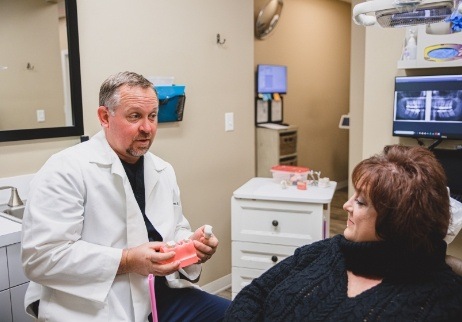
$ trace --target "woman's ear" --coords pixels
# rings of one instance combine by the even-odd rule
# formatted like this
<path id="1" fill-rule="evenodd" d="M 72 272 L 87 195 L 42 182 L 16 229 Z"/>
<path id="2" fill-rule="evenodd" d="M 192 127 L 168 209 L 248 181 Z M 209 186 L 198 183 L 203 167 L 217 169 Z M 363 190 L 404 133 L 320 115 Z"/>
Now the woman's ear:
<path id="1" fill-rule="evenodd" d="M 99 106 L 98 110 L 97 111 L 98 117 L 102 126 L 107 128 L 109 125 L 109 108 L 108 108 L 104 106 Z"/>

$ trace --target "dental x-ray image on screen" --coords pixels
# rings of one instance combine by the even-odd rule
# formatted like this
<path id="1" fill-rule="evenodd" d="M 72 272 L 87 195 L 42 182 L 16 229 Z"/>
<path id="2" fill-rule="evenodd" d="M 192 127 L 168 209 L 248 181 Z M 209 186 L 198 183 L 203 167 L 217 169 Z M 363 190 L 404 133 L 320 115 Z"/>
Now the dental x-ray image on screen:
<path id="1" fill-rule="evenodd" d="M 401 91 L 397 93 L 397 98 L 396 120 L 425 120 L 426 102 L 427 91 L 417 91 L 419 92 L 411 91 Z"/>
<path id="2" fill-rule="evenodd" d="M 400 136 L 421 138 L 450 139 L 462 139 L 462 75 L 438 75 L 436 76 L 404 76 L 395 78 L 395 90 L 393 126 L 393 136 Z"/>
<path id="3" fill-rule="evenodd" d="M 462 91 L 458 90 L 449 90 L 447 91 L 444 90 L 440 91 L 431 91 L 431 114 L 430 119 L 437 121 L 462 121 Z"/>
<path id="4" fill-rule="evenodd" d="M 434 90 L 436 91 L 402 92 L 397 92 L 397 101 L 396 120 L 419 120 L 442 121 L 462 121 L 462 91 L 453 90 L 445 91 L 440 91 Z"/>

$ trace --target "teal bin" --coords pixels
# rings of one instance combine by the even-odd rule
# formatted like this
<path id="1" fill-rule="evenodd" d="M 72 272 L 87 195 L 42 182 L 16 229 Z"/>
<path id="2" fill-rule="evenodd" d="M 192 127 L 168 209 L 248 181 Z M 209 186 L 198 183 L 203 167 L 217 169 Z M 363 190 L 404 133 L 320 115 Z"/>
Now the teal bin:
<path id="1" fill-rule="evenodd" d="M 158 94 L 159 102 L 158 122 L 175 122 L 182 121 L 183 117 L 185 100 L 185 85 L 160 85 L 154 87 Z"/>

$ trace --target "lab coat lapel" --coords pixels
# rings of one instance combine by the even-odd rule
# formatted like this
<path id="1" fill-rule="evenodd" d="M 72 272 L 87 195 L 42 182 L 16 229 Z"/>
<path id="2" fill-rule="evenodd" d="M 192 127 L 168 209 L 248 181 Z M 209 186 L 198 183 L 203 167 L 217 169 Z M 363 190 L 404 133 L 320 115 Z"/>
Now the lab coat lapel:
<path id="1" fill-rule="evenodd" d="M 148 241 L 148 237 L 142 213 L 139 207 L 124 168 L 119 158 L 115 152 L 110 146 L 105 138 L 104 132 L 102 131 L 95 135 L 95 149 L 99 151 L 103 150 L 103 153 L 95 153 L 91 162 L 94 162 L 107 165 L 111 167 L 111 173 L 119 177 L 122 183 L 123 189 L 123 193 L 125 197 L 126 211 L 127 235 L 127 247 L 135 247 Z"/>
<path id="2" fill-rule="evenodd" d="M 142 214 L 123 166 L 119 159 L 113 163 L 112 168 L 113 173 L 122 177 L 123 186 L 126 200 L 126 209 L 127 245 L 129 248 L 138 246 L 149 241 L 146 228 Z M 147 278 L 138 274 L 130 273 L 129 275 L 131 294 L 132 294 L 133 308 L 135 317 L 134 321 L 145 321 L 146 317 L 146 312 L 149 312 L 150 307 L 149 307 Z"/>
<path id="3" fill-rule="evenodd" d="M 120 161 L 112 165 L 116 168 L 117 174 L 120 170 L 119 167 L 121 168 L 123 185 L 126 201 L 126 212 L 127 234 L 127 247 L 135 247 L 141 244 L 148 242 L 148 238 L 146 228 L 142 214 L 133 192 L 133 191 L 127 176 L 126 177 L 125 171 Z"/>
<path id="4" fill-rule="evenodd" d="M 158 172 L 159 170 L 156 166 L 155 162 L 150 154 L 146 154 L 145 157 L 144 167 L 145 193 L 146 200 L 149 200 L 149 198 L 153 192 L 156 185 L 159 180 L 160 176 Z"/>

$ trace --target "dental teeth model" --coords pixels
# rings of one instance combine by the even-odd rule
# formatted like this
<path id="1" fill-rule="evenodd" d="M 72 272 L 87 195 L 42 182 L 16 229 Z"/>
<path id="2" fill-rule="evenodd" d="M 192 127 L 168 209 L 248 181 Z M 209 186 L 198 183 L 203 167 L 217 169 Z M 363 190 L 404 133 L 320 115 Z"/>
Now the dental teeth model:
<path id="1" fill-rule="evenodd" d="M 196 250 L 192 241 L 188 239 L 175 243 L 174 241 L 170 241 L 160 248 L 160 252 L 166 253 L 173 251 L 175 252 L 175 256 L 168 260 L 163 262 L 163 264 L 170 263 L 174 261 L 180 261 L 180 268 L 188 266 L 195 263 L 199 261 L 199 259 L 196 254 Z"/>

